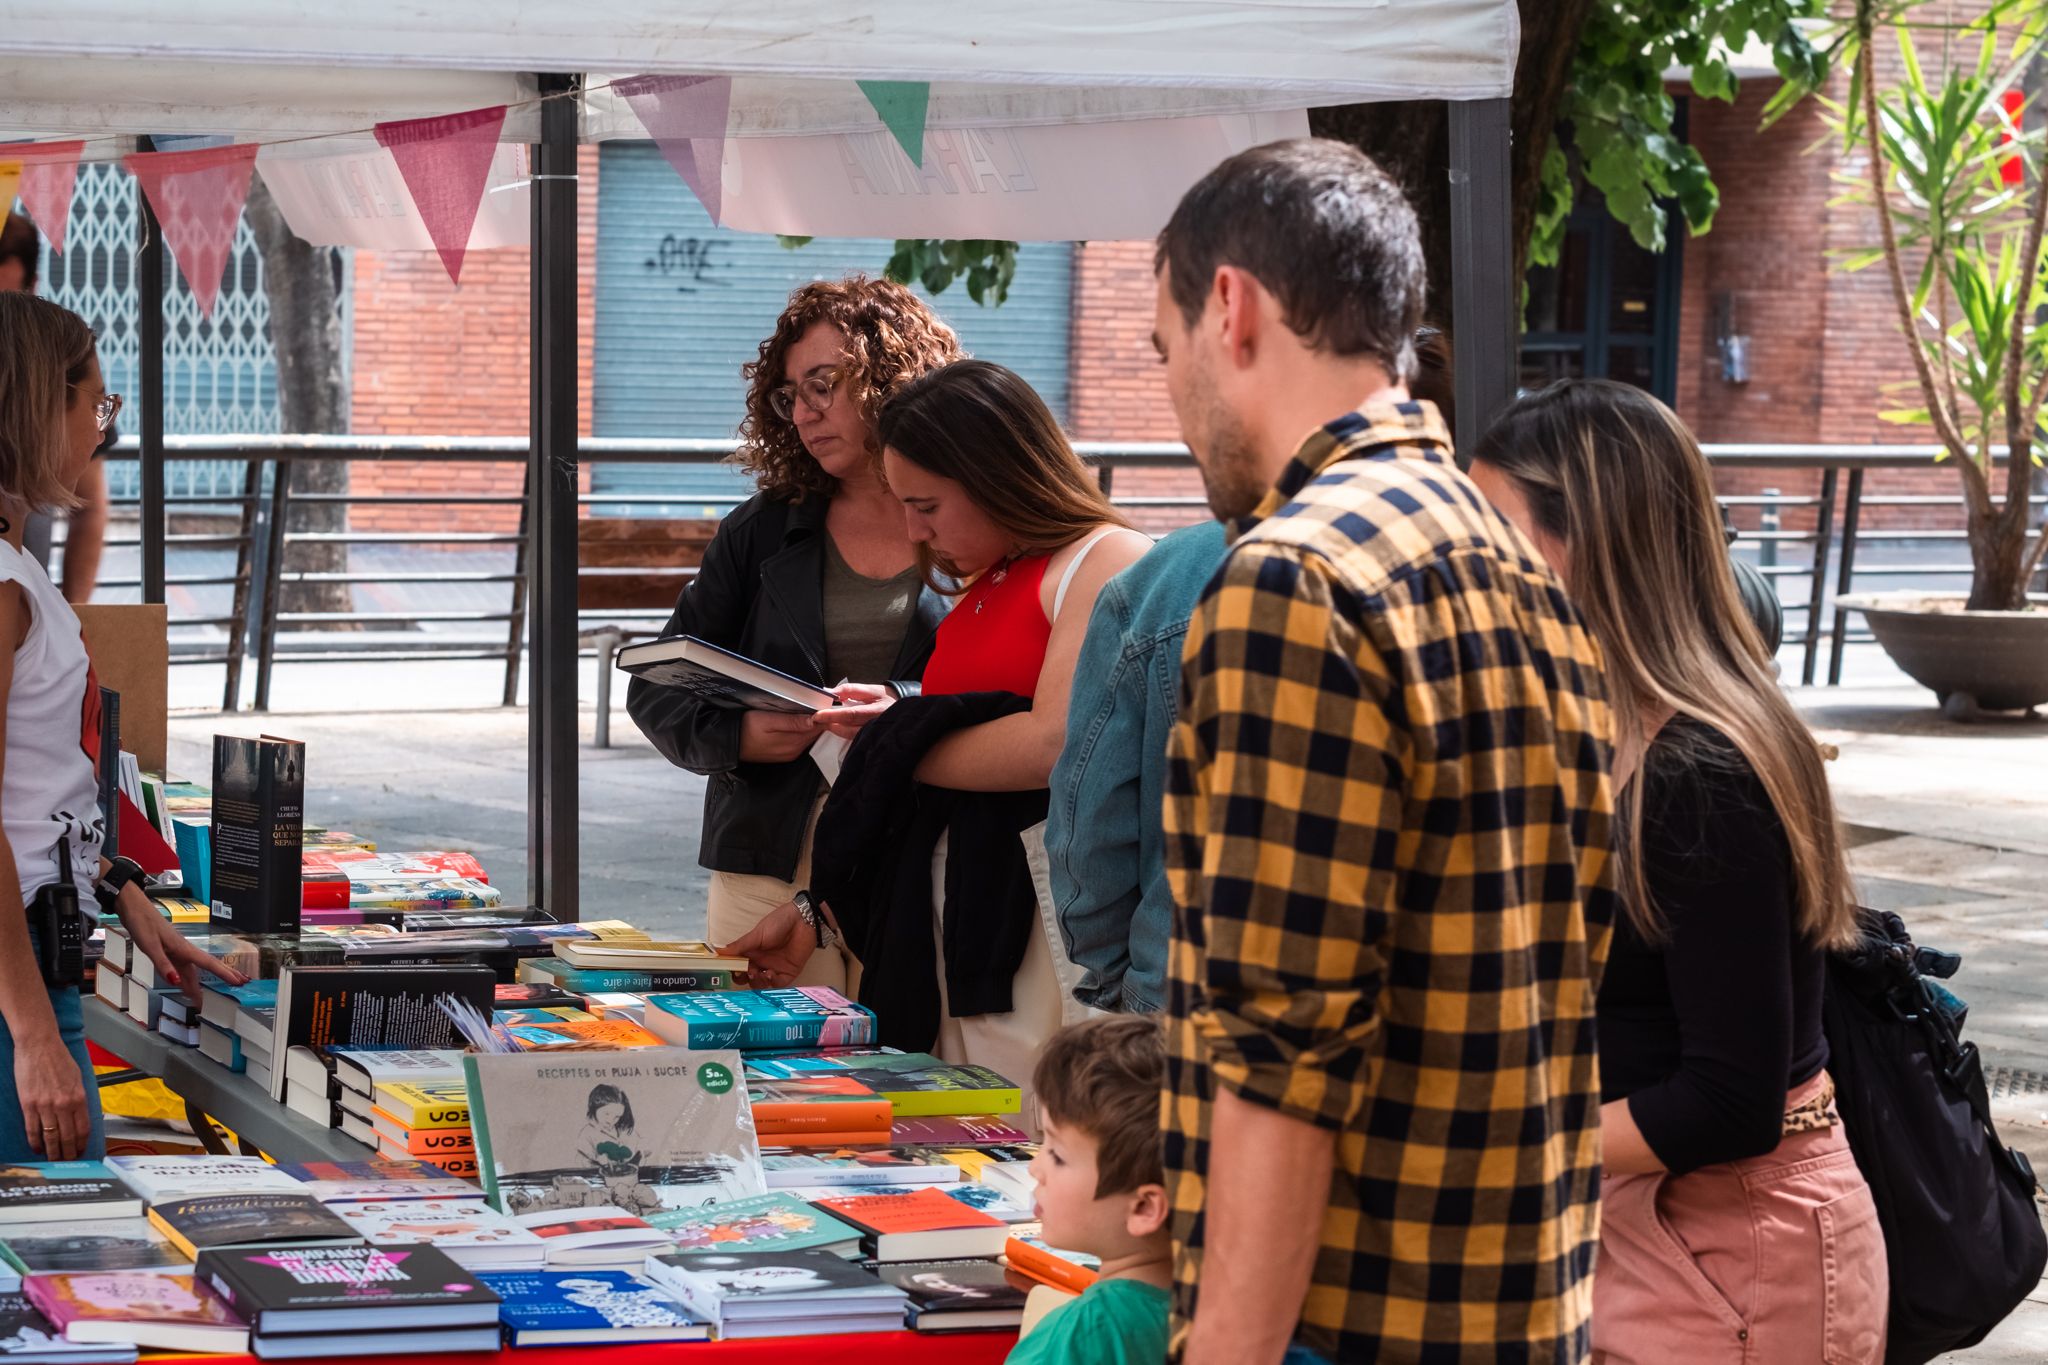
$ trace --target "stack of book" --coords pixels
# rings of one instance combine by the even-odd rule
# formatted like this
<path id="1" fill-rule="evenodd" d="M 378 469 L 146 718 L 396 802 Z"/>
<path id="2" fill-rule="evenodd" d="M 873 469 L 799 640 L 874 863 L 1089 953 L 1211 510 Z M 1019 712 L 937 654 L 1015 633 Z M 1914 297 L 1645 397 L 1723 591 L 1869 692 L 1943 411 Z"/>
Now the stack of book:
<path id="1" fill-rule="evenodd" d="M 429 1244 L 311 1248 L 292 1251 L 210 1251 L 200 1258 L 196 1271 L 253 1329 L 255 1354 L 270 1359 L 340 1359 L 362 1355 L 496 1350 L 499 1344 L 499 1297 L 449 1257 Z"/>
<path id="2" fill-rule="evenodd" d="M 860 1257 L 862 1232 L 810 1202 L 783 1190 L 701 1207 L 668 1210 L 648 1216 L 647 1221 L 663 1233 L 673 1251 L 684 1254 L 759 1251 L 821 1250 L 850 1259 Z"/>
<path id="3" fill-rule="evenodd" d="M 761 991 L 658 993 L 649 995 L 642 1022 L 647 1029 L 675 1046 L 700 1049 L 734 1048 L 745 1051 L 803 1048 L 844 1048 L 871 1045 L 876 1037 L 877 1023 L 873 1012 L 826 987 L 804 987 Z"/>
<path id="4" fill-rule="evenodd" d="M 386 1158 L 429 1163 L 457 1176 L 475 1177 L 480 1173 L 468 1095 L 459 1075 L 454 1079 L 378 1082 L 372 1092 L 371 1124 L 378 1154 Z"/>
<path id="5" fill-rule="evenodd" d="M 940 1259 L 925 1261 L 905 1261 L 879 1267 L 881 1280 L 902 1290 L 908 1299 L 907 1324 L 919 1332 L 1014 1329 L 1022 1323 L 1026 1294 L 994 1261 Z"/>
<path id="6" fill-rule="evenodd" d="M 477 1277 L 501 1299 L 500 1318 L 513 1347 L 589 1345 L 697 1341 L 709 1338 L 709 1324 L 693 1316 L 669 1295 L 627 1272 L 580 1270 L 572 1273 L 486 1272 Z"/>
<path id="7" fill-rule="evenodd" d="M 332 1203 L 332 1210 L 370 1245 L 397 1246 L 429 1241 L 469 1271 L 541 1269 L 547 1262 L 548 1243 L 533 1231 L 520 1226 L 479 1200 L 447 1199 Z"/>
<path id="8" fill-rule="evenodd" d="M 0 1291 L 0 1357 L 24 1365 L 127 1365 L 137 1359 L 138 1351 L 133 1345 L 91 1345 L 68 1342 L 57 1327 L 38 1310 L 18 1285 L 15 1289 Z"/>
<path id="9" fill-rule="evenodd" d="M 932 1187 L 895 1194 L 853 1194 L 817 1200 L 818 1207 L 861 1232 L 861 1256 L 879 1263 L 949 1259 L 992 1258 L 1001 1254 L 1010 1235 L 1009 1225 Z"/>
<path id="10" fill-rule="evenodd" d="M 152 1201 L 146 1216 L 180 1252 L 196 1260 L 201 1252 L 212 1249 L 251 1248 L 273 1249 L 349 1245 L 362 1241 L 362 1235 L 313 1196 L 295 1189 L 288 1191 L 205 1195 Z"/>
<path id="11" fill-rule="evenodd" d="M 644 1277 L 680 1300 L 690 1312 L 711 1322 L 720 1339 L 857 1333 L 900 1330 L 906 1315 L 906 1294 L 868 1271 L 829 1252 L 813 1251 L 656 1255 L 647 1260 Z"/>

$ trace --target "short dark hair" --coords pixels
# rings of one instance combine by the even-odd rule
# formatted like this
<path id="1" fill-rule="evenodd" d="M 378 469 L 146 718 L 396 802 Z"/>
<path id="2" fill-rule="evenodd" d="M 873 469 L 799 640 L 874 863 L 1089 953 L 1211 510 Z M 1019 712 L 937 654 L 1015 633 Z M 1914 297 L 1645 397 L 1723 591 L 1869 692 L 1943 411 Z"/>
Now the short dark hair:
<path id="1" fill-rule="evenodd" d="M 1041 1107 L 1054 1121 L 1086 1132 L 1097 1141 L 1097 1199 L 1164 1182 L 1159 1115 L 1165 1071 L 1164 1047 L 1158 1020 L 1151 1015 L 1112 1015 L 1090 1019 L 1059 1031 L 1044 1045 L 1036 1065 L 1033 1082 Z"/>
<path id="2" fill-rule="evenodd" d="M 19 260 L 23 268 L 23 289 L 28 292 L 34 292 L 39 279 L 40 243 L 38 232 L 32 221 L 23 214 L 8 212 L 4 226 L 0 226 L 0 265 L 12 260 Z"/>
<path id="3" fill-rule="evenodd" d="M 1424 325 L 1416 330 L 1413 340 L 1417 368 L 1407 384 L 1412 398 L 1433 403 L 1438 409 L 1446 429 L 1456 439 L 1456 413 L 1453 350 L 1449 337 L 1438 327 Z"/>
<path id="4" fill-rule="evenodd" d="M 1426 275 L 1417 218 L 1399 185 L 1359 149 L 1345 142 L 1313 138 L 1271 143 L 1239 153 L 1217 166 L 1185 194 L 1157 242 L 1154 271 L 1167 268 L 1172 296 L 1190 326 L 1201 316 L 1216 268 L 1227 265 L 1244 269 L 1278 300 L 1288 326 L 1316 351 L 1374 359 L 1398 383 L 1413 373 L 1412 335 L 1421 320 L 1426 290 Z"/>

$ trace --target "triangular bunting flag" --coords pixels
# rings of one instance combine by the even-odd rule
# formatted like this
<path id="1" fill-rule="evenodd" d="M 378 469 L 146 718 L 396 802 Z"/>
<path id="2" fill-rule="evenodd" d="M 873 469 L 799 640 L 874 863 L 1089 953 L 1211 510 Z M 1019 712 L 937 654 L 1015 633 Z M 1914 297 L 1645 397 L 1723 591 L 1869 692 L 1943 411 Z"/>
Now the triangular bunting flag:
<path id="1" fill-rule="evenodd" d="M 923 160 L 924 129 L 929 100 L 929 82 L 861 81 L 857 84 L 913 163 L 921 169 Z"/>
<path id="2" fill-rule="evenodd" d="M 31 218 L 59 253 L 65 248 L 69 217 L 83 141 L 0 144 L 0 161 L 17 163 L 20 167 L 19 195 Z"/>
<path id="3" fill-rule="evenodd" d="M 210 317 L 216 302 L 241 213 L 249 193 L 258 144 L 246 143 L 205 149 L 131 154 L 123 162 L 140 184 L 158 218 L 164 238 L 204 315 Z"/>
<path id="4" fill-rule="evenodd" d="M 628 103 L 667 159 L 701 202 L 715 224 L 722 222 L 722 172 L 723 152 L 731 99 L 731 80 L 727 77 L 641 76 L 618 78 L 611 85 Z"/>
<path id="5" fill-rule="evenodd" d="M 429 234 L 452 281 L 458 283 L 465 253 L 487 183 L 507 110 L 502 105 L 439 117 L 379 123 L 375 128 L 376 141 L 391 152 Z"/>

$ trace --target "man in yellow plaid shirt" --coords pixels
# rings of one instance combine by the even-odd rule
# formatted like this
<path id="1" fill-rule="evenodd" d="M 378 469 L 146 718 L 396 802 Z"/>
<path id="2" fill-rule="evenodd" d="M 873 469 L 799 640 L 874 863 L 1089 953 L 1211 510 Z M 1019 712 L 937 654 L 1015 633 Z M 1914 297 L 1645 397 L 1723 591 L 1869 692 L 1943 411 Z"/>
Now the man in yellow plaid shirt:
<path id="1" fill-rule="evenodd" d="M 1545 563 L 1460 473 L 1436 409 L 1406 395 L 1425 286 L 1415 217 L 1397 187 L 1353 146 L 1309 139 L 1254 149 L 1223 163 L 1187 195 L 1159 240 L 1156 342 L 1182 427 L 1235 544 L 1192 615 L 1166 798 L 1167 865 L 1176 903 L 1167 1004 L 1169 1068 L 1162 1113 L 1176 1255 L 1175 1346 L 1187 1365 L 1271 1365 L 1275 1362 L 1577 1362 L 1587 1355 L 1600 1148 L 1592 1000 L 1611 922 L 1609 727 L 1596 648 Z"/>

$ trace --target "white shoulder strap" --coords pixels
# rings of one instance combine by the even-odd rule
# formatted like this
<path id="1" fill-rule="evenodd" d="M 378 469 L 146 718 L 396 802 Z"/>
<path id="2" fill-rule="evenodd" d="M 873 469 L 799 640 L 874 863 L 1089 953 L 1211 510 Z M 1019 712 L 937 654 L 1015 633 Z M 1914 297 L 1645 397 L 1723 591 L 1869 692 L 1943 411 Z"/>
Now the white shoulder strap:
<path id="1" fill-rule="evenodd" d="M 1061 611 L 1066 594 L 1077 572 L 1093 548 L 1105 538 L 1125 528 L 1118 526 L 1110 526 L 1100 529 L 1085 541 L 1066 567 L 1057 585 L 1051 618 L 1055 623 Z"/>

